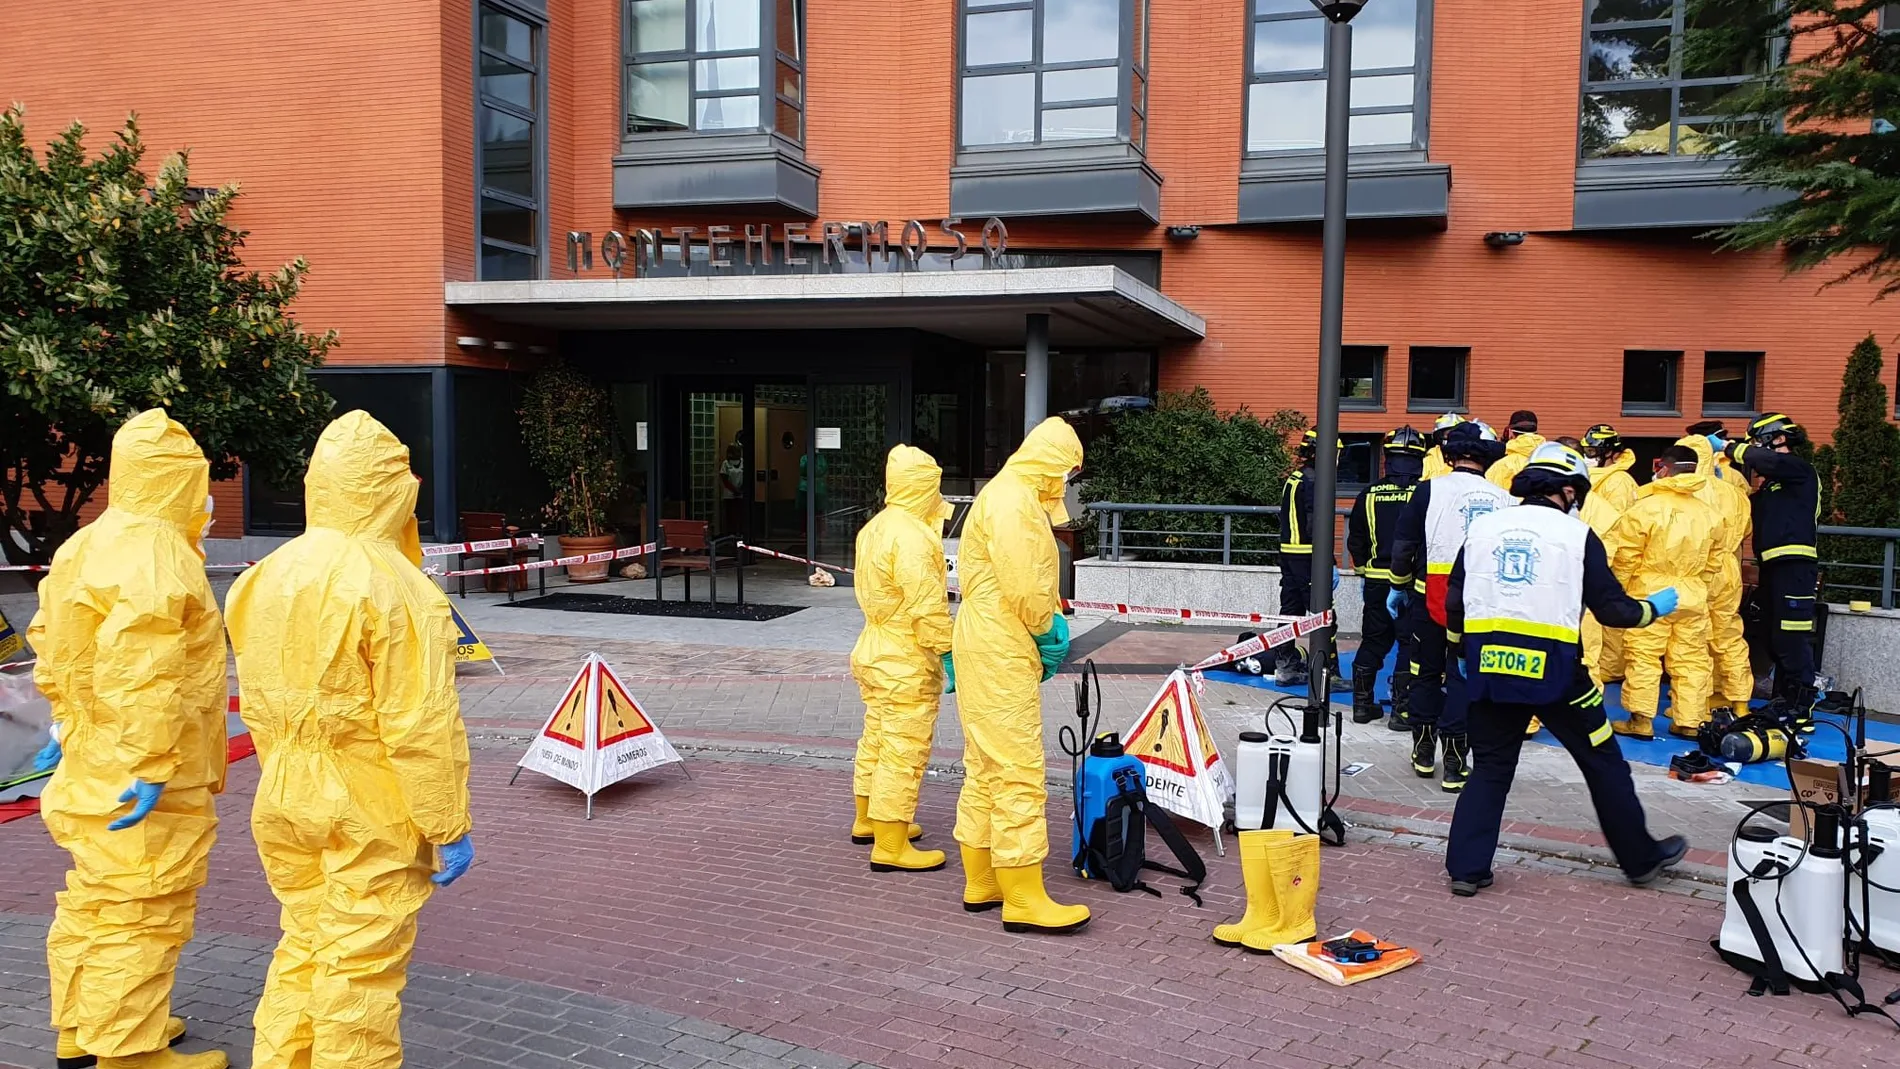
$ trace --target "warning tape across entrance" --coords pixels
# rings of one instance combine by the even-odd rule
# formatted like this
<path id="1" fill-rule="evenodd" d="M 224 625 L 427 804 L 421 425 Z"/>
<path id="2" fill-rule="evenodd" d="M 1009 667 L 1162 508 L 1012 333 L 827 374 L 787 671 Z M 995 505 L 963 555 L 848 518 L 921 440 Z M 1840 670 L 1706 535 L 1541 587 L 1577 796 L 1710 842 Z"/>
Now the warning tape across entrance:
<path id="1" fill-rule="evenodd" d="M 473 576 L 521 572 L 582 564 L 601 563 L 656 553 L 658 549 L 657 543 L 648 543 L 641 546 L 627 547 L 615 550 L 487 568 L 456 570 L 443 573 L 430 573 L 450 577 Z"/>

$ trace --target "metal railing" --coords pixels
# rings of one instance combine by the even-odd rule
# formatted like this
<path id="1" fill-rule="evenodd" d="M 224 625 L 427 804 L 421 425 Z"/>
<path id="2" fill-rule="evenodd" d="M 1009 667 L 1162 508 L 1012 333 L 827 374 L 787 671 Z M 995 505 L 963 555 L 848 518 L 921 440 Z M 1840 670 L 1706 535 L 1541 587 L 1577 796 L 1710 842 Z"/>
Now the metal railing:
<path id="1" fill-rule="evenodd" d="M 1281 506 L 1236 506 L 1095 502 L 1084 507 L 1096 520 L 1095 552 L 1103 559 L 1118 562 L 1128 558 L 1202 561 L 1207 563 L 1255 565 L 1277 563 L 1281 533 Z M 1339 508 L 1335 534 L 1335 559 L 1343 559 L 1347 508 Z M 1188 520 L 1170 524 L 1160 517 L 1207 517 L 1204 521 Z"/>
<path id="2" fill-rule="evenodd" d="M 1103 560 L 1118 562 L 1128 559 L 1200 561 L 1225 565 L 1277 563 L 1280 534 L 1280 506 L 1236 506 L 1095 502 L 1084 507 L 1096 519 L 1094 551 Z M 1900 563 L 1900 528 L 1819 527 L 1822 538 L 1863 540 L 1879 546 L 1880 562 L 1822 559 L 1823 595 L 1833 601 L 1868 600 L 1886 610 L 1900 604 L 1900 586 L 1896 582 L 1896 565 Z M 1344 563 L 1347 508 L 1337 508 L 1335 560 Z M 1196 517 L 1205 519 L 1169 523 L 1164 517 Z"/>

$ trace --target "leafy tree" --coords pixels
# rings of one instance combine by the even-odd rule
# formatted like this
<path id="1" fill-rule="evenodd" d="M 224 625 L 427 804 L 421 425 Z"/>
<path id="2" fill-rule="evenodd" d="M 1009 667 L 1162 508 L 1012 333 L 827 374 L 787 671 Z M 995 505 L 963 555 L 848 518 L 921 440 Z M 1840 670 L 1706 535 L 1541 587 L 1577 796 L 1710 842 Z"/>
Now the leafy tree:
<path id="1" fill-rule="evenodd" d="M 225 222 L 239 192 L 235 184 L 209 193 L 190 187 L 185 153 L 166 158 L 154 183 L 140 167 L 145 150 L 134 116 L 100 156 L 87 157 L 84 126 L 74 123 L 50 143 L 43 163 L 26 143 L 23 106 L 0 111 L 0 381 L 0 543 L 13 563 L 43 563 L 77 528 L 80 511 L 107 477 L 111 436 L 124 421 L 147 407 L 163 407 L 192 433 L 210 461 L 213 479 L 231 478 L 245 462 L 281 483 L 300 472 L 333 402 L 308 376 L 336 341 L 335 332 L 307 335 L 288 314 L 308 266 L 300 258 L 268 275 L 242 270 L 239 254 L 246 235 Z"/>
<path id="2" fill-rule="evenodd" d="M 1780 246 L 1787 251 L 1789 271 L 1807 270 L 1838 259 L 1845 266 L 1826 285 L 1864 277 L 1879 284 L 1881 298 L 1900 290 L 1900 134 L 1900 34 L 1880 32 L 1879 17 L 1888 0 L 1689 0 L 1685 70 L 1717 72 L 1761 71 L 1769 58 L 1780 60 L 1764 77 L 1722 97 L 1715 109 L 1728 120 L 1697 136 L 1707 152 L 1733 158 L 1729 174 L 1749 186 L 1786 191 L 1794 196 L 1719 234 L 1728 248 L 1747 249 Z"/>
<path id="3" fill-rule="evenodd" d="M 1856 345 L 1844 371 L 1833 443 L 1815 450 L 1815 461 L 1823 495 L 1821 515 L 1824 523 L 1876 528 L 1900 526 L 1900 429 L 1890 419 L 1889 395 L 1882 378 L 1882 351 L 1872 334 Z M 1854 565 L 1879 566 L 1884 552 L 1878 542 L 1850 536 L 1825 536 L 1819 549 L 1824 560 Z M 1865 585 L 1875 577 L 1863 567 L 1844 569 L 1838 578 L 1853 584 Z"/>
<path id="4" fill-rule="evenodd" d="M 558 362 L 541 370 L 530 384 L 521 411 L 523 439 L 531 462 L 545 475 L 555 490 L 546 510 L 547 518 L 560 527 L 560 532 L 573 537 L 596 537 L 613 533 L 608 514 L 621 489 L 611 398 L 604 388 L 570 366 Z"/>
<path id="5" fill-rule="evenodd" d="M 1283 483 L 1291 462 L 1286 437 L 1304 428 L 1306 419 L 1297 412 L 1283 410 L 1265 422 L 1243 407 L 1228 413 L 1219 412 L 1206 388 L 1197 387 L 1190 391 L 1163 393 L 1155 410 L 1122 413 L 1089 449 L 1083 500 L 1141 503 L 1265 506 L 1279 505 Z M 1136 537 L 1145 558 L 1220 563 L 1222 520 L 1219 516 L 1166 513 L 1129 513 L 1123 518 L 1124 528 L 1157 533 Z M 1235 517 L 1235 563 L 1266 563 L 1275 550 L 1279 526 L 1274 517 Z"/>

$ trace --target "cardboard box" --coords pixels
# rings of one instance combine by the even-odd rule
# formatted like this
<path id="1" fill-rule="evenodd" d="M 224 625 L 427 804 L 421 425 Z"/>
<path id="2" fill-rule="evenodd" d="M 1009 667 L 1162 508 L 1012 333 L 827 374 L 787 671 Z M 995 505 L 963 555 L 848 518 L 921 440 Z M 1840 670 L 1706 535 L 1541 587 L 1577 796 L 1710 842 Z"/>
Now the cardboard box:
<path id="1" fill-rule="evenodd" d="M 1809 823 L 1812 811 L 1806 807 L 1837 804 L 1846 793 L 1846 772 L 1840 762 L 1803 758 L 1788 762 L 1792 797 L 1798 804 L 1790 807 L 1790 835 L 1804 840 L 1810 838 Z"/>

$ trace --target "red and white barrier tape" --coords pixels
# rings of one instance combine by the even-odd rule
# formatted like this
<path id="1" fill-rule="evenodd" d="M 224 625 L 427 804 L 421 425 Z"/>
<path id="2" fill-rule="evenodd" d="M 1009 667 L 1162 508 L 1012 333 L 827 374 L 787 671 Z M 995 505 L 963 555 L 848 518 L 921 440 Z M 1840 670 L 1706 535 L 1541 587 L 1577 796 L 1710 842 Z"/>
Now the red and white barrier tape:
<path id="1" fill-rule="evenodd" d="M 808 565 L 825 570 L 845 574 L 855 574 L 855 570 L 845 566 L 834 565 L 768 549 L 740 541 L 736 543 L 738 549 L 777 559 Z"/>
<path id="2" fill-rule="evenodd" d="M 1334 622 L 1334 612 L 1329 611 L 1296 619 L 1288 618 L 1288 623 L 1225 648 L 1189 667 L 1189 672 L 1198 672 L 1236 661 L 1288 643 Z"/>
<path id="3" fill-rule="evenodd" d="M 486 552 L 525 546 L 539 546 L 544 542 L 540 535 L 525 536 L 452 544 L 441 544 L 423 545 L 421 552 L 425 558 L 439 556 Z"/>
<path id="4" fill-rule="evenodd" d="M 594 553 L 497 567 L 459 570 L 446 572 L 427 572 L 432 575 L 439 575 L 446 578 L 512 573 L 583 564 L 601 563 L 657 553 L 657 543 L 648 543 L 644 545 Z"/>

